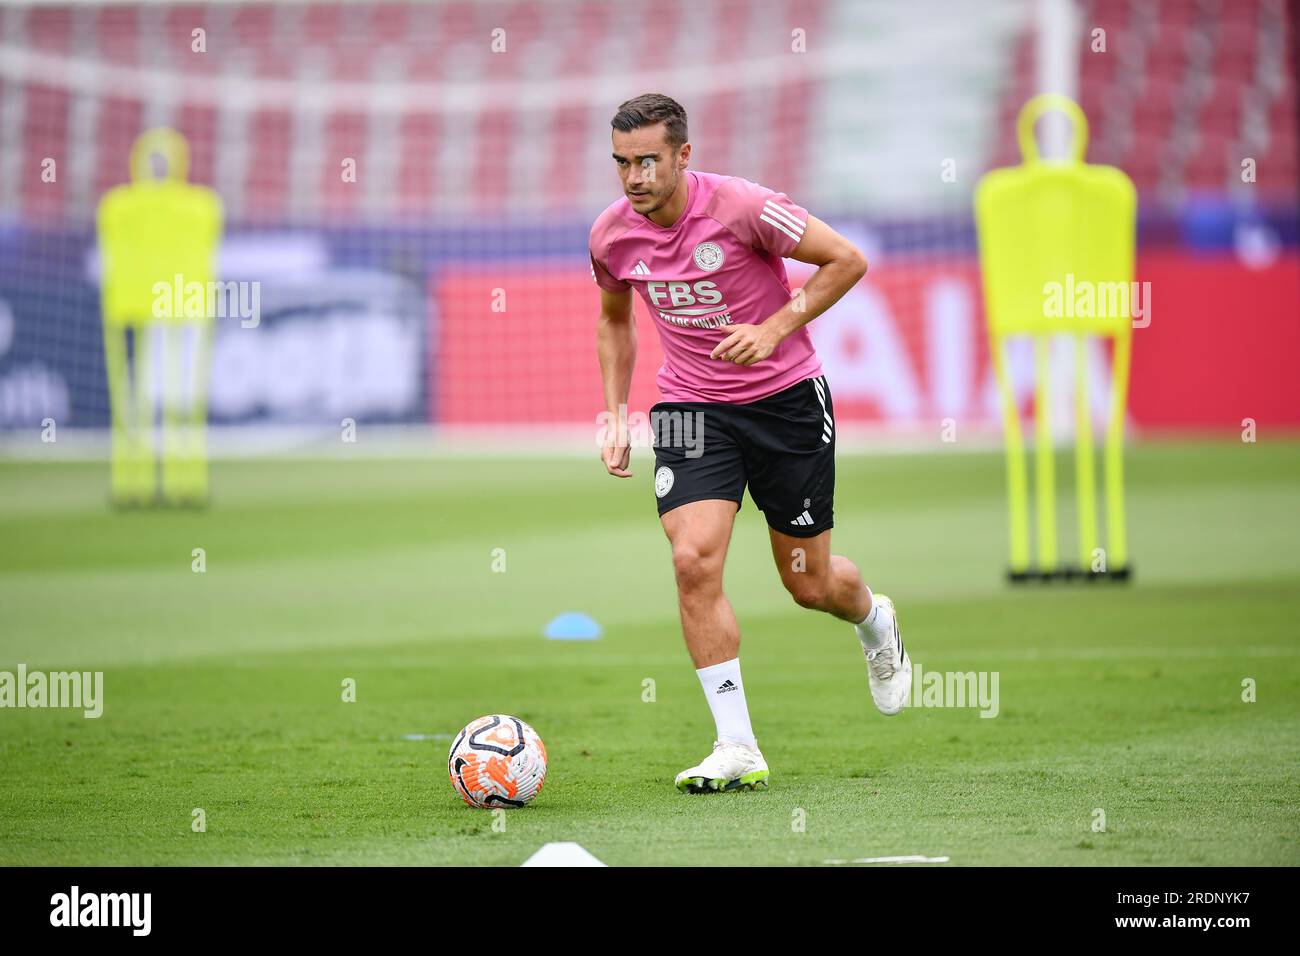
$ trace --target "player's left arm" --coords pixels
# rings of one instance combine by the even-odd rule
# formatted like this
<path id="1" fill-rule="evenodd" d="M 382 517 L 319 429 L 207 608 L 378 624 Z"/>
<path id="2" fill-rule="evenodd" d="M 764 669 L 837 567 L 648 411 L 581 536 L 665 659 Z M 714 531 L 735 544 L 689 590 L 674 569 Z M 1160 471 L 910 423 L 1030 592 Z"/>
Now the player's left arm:
<path id="1" fill-rule="evenodd" d="M 821 314 L 836 302 L 864 276 L 868 267 L 865 255 L 848 240 L 815 216 L 808 215 L 804 234 L 789 256 L 819 267 L 790 301 L 760 324 L 740 324 L 713 349 L 711 357 L 749 366 L 769 357 L 783 339 Z"/>

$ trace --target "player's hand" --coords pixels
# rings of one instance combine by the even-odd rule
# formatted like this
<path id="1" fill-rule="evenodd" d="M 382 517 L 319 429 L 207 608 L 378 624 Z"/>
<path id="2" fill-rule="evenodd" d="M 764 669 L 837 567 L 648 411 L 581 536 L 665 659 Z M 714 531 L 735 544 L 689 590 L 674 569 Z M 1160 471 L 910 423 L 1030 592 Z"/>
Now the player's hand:
<path id="1" fill-rule="evenodd" d="M 618 435 L 612 435 L 606 439 L 602 451 L 602 460 L 609 474 L 619 477 L 633 477 L 632 473 L 627 469 L 630 462 L 630 445 L 617 445 Z"/>
<path id="2" fill-rule="evenodd" d="M 751 365 L 770 356 L 779 343 L 780 337 L 762 325 L 740 324 L 711 351 L 711 358 L 719 359 L 741 365 Z"/>

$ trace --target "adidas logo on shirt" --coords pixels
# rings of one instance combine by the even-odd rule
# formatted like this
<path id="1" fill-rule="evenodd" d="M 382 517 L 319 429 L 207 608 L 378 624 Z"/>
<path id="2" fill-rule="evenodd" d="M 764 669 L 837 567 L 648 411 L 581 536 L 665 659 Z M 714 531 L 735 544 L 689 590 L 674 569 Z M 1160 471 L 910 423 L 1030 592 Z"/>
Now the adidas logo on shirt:
<path id="1" fill-rule="evenodd" d="M 805 526 L 809 526 L 813 524 L 814 520 L 807 509 L 801 515 L 796 518 L 791 520 L 790 523 L 794 525 Z"/>
<path id="2" fill-rule="evenodd" d="M 651 271 L 642 259 L 638 259 L 637 264 L 633 267 L 632 272 L 634 275 L 647 276 L 651 274 Z"/>
<path id="3" fill-rule="evenodd" d="M 738 686 L 734 682 L 727 678 L 715 691 L 715 694 L 721 694 L 726 692 L 738 690 Z"/>

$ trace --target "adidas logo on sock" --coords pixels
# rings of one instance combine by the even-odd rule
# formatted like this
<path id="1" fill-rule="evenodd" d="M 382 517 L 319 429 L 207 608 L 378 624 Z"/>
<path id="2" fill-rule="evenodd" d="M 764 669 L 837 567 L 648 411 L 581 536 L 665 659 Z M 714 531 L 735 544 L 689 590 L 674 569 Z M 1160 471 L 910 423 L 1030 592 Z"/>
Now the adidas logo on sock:
<path id="1" fill-rule="evenodd" d="M 715 694 L 721 694 L 726 692 L 738 690 L 738 686 L 728 678 L 720 685 L 715 692 Z"/>

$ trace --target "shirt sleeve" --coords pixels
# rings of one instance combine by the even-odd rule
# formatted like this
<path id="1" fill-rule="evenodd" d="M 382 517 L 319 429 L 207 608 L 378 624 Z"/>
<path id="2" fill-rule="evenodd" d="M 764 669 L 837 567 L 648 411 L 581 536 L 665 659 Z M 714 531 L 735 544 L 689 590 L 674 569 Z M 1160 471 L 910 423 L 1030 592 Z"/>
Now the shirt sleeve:
<path id="1" fill-rule="evenodd" d="M 620 280 L 611 274 L 593 252 L 589 249 L 592 276 L 594 280 L 601 289 L 611 292 L 624 292 L 631 288 L 631 284 Z"/>
<path id="2" fill-rule="evenodd" d="M 742 242 L 754 249 L 764 251 L 780 257 L 789 257 L 802 238 L 809 212 L 784 194 L 736 176 L 719 190 L 713 215 L 721 222 Z"/>

